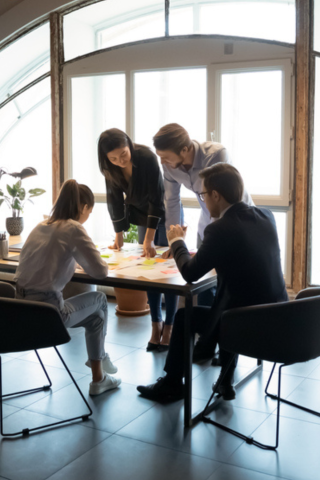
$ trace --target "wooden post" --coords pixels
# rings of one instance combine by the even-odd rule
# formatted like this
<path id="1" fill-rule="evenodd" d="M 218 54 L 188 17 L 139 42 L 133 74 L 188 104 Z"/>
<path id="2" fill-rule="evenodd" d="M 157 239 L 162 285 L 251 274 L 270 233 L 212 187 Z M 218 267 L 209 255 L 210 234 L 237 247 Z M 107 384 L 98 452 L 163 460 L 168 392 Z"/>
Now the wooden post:
<path id="1" fill-rule="evenodd" d="M 51 61 L 51 95 L 52 117 L 52 199 L 54 203 L 58 195 L 63 180 L 64 174 L 63 149 L 63 100 L 62 77 L 62 68 L 64 60 L 63 45 L 63 33 L 62 16 L 55 12 L 50 14 L 50 39 Z"/>
<path id="2" fill-rule="evenodd" d="M 310 88 L 309 84 L 310 72 L 310 0 L 296 0 L 296 112 L 295 135 L 295 193 L 294 216 L 293 259 L 293 290 L 296 292 L 306 287 L 307 281 L 307 236 L 308 214 L 308 181 L 309 159 L 309 128 Z"/>

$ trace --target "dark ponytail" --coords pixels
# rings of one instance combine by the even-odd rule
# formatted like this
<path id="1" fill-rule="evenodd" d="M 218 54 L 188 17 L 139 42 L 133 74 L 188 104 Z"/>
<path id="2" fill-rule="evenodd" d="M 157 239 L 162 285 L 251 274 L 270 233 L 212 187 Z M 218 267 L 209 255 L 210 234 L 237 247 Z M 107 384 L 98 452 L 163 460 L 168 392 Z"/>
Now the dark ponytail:
<path id="1" fill-rule="evenodd" d="M 59 220 L 66 220 L 70 219 L 75 220 L 79 220 L 82 209 L 87 204 L 89 209 L 94 206 L 94 196 L 90 188 L 85 185 L 79 184 L 73 179 L 65 181 L 62 186 L 58 197 L 52 209 L 51 214 L 46 224 L 51 224 Z"/>

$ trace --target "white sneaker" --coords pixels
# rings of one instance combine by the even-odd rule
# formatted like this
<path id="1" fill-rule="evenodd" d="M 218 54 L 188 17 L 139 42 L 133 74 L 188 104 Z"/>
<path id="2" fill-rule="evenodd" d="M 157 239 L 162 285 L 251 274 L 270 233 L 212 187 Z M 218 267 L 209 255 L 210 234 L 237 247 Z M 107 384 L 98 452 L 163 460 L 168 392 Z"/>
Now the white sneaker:
<path id="1" fill-rule="evenodd" d="M 101 394 L 106 391 L 109 390 L 117 388 L 121 383 L 121 379 L 120 378 L 116 378 L 109 375 L 105 372 L 103 372 L 104 374 L 104 379 L 99 382 L 91 382 L 89 388 L 89 395 L 97 395 Z"/>
<path id="2" fill-rule="evenodd" d="M 118 369 L 116 365 L 113 364 L 108 353 L 106 353 L 106 355 L 104 359 L 102 361 L 102 367 L 105 372 L 109 374 L 113 374 L 117 373 Z M 91 368 L 91 362 L 90 360 L 86 360 L 88 361 L 84 364 L 87 366 L 90 368 Z"/>

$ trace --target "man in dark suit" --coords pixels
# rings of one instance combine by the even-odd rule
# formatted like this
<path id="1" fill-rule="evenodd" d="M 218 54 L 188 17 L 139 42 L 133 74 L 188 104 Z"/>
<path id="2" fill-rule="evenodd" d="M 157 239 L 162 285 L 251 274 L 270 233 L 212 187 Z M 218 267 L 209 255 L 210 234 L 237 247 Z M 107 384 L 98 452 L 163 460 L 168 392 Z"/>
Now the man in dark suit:
<path id="1" fill-rule="evenodd" d="M 243 182 L 240 174 L 231 164 L 219 163 L 201 171 L 200 176 L 203 180 L 203 197 L 211 216 L 219 219 L 206 227 L 203 242 L 196 255 L 191 257 L 184 242 L 185 232 L 179 225 L 171 226 L 167 236 L 177 265 L 184 279 L 188 282 L 196 281 L 212 269 L 216 269 L 218 281 L 217 293 L 212 307 L 193 307 L 192 329 L 194 333 L 200 333 L 203 343 L 210 348 L 219 338 L 219 324 L 222 313 L 226 310 L 239 307 L 287 301 L 288 299 L 280 263 L 280 252 L 276 227 L 273 215 L 269 210 L 247 205 L 241 201 L 243 193 Z M 184 309 L 177 311 L 165 368 L 167 375 L 151 385 L 136 387 L 143 396 L 154 400 L 167 401 L 182 398 L 184 369 L 183 362 L 183 349 Z M 218 390 L 225 400 L 235 399 L 235 391 L 232 385 L 237 359 L 236 357 Z M 220 349 L 221 373 L 225 369 L 233 355 Z"/>

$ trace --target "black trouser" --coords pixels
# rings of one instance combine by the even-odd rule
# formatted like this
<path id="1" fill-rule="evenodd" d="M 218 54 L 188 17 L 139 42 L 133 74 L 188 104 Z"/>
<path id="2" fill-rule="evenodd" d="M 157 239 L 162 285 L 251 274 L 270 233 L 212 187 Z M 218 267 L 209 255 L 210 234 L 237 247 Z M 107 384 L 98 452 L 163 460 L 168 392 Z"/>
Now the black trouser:
<path id="1" fill-rule="evenodd" d="M 168 353 L 164 369 L 170 377 L 174 377 L 178 380 L 184 378 L 184 331 L 185 309 L 179 309 L 176 314 Z M 204 336 L 210 331 L 212 335 L 212 312 L 211 308 L 202 306 L 192 308 L 191 328 L 192 334 L 197 333 Z M 220 358 L 222 367 L 226 366 L 234 354 L 220 349 Z M 211 338 L 214 344 L 219 340 L 219 324 L 218 322 L 214 329 L 215 333 L 215 338 Z M 235 368 L 237 361 L 237 356 L 236 356 L 233 363 L 233 367 Z"/>

